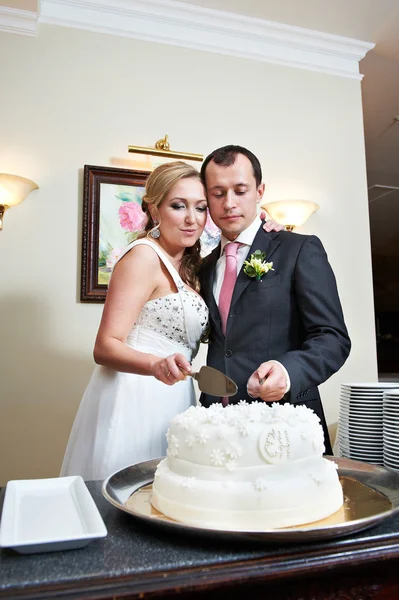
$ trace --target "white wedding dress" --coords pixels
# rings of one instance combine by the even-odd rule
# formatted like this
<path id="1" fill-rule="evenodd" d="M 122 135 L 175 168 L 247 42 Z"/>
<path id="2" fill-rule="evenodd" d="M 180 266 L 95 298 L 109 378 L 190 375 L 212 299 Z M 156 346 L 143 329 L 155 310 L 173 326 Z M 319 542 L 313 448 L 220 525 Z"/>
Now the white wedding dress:
<path id="1" fill-rule="evenodd" d="M 166 433 L 171 419 L 177 414 L 187 409 L 196 402 L 193 381 L 190 377 L 172 386 L 167 386 L 153 377 L 120 372 L 101 366 L 96 366 L 90 382 L 85 392 L 75 419 L 61 469 L 61 476 L 80 475 L 86 480 L 103 480 L 111 474 L 129 465 L 166 455 Z M 120 258 L 133 247 L 139 244 L 146 244 L 153 248 L 170 273 L 178 291 L 146 302 L 136 322 L 129 333 L 126 344 L 135 349 L 162 357 L 180 352 L 191 362 L 198 350 L 200 339 L 206 328 L 208 319 L 208 311 L 205 303 L 199 295 L 187 289 L 176 270 L 157 245 L 146 239 L 140 239 L 128 245 Z"/>

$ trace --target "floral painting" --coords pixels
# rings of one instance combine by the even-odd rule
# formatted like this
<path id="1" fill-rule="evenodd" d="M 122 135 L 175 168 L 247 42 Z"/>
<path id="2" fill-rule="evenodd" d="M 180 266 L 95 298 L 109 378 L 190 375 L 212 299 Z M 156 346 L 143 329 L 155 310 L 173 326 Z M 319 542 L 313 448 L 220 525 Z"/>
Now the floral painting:
<path id="1" fill-rule="evenodd" d="M 111 273 L 114 265 L 124 248 L 136 238 L 145 225 L 145 215 L 141 208 L 145 183 L 150 171 L 141 171 L 84 165 L 84 194 L 82 250 L 81 301 L 104 302 Z M 202 256 L 206 255 L 219 243 L 220 231 L 213 222 L 208 214 L 205 230 L 201 238 Z"/>
<path id="2" fill-rule="evenodd" d="M 100 187 L 101 201 L 100 208 L 99 250 L 98 265 L 98 281 L 102 284 L 108 284 L 111 271 L 116 261 L 119 257 L 124 247 L 136 239 L 139 232 L 144 228 L 145 216 L 141 207 L 141 203 L 144 190 L 144 186 L 131 186 L 102 183 Z"/>

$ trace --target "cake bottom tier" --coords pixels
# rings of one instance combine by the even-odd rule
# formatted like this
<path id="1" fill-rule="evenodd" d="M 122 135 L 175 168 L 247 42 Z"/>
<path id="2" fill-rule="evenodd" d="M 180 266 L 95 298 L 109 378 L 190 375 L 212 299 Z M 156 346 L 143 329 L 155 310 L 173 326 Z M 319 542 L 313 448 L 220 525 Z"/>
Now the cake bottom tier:
<path id="1" fill-rule="evenodd" d="M 238 531 L 260 531 L 300 525 L 323 519 L 339 510 L 343 503 L 343 492 L 334 463 L 321 457 L 318 472 L 322 477 L 315 477 L 304 468 L 292 469 L 289 477 L 284 476 L 268 479 L 267 474 L 254 480 L 246 481 L 234 481 L 233 477 L 223 481 L 205 480 L 180 475 L 170 470 L 166 459 L 154 481 L 151 503 L 156 509 L 172 519 L 190 525 L 208 528 Z"/>

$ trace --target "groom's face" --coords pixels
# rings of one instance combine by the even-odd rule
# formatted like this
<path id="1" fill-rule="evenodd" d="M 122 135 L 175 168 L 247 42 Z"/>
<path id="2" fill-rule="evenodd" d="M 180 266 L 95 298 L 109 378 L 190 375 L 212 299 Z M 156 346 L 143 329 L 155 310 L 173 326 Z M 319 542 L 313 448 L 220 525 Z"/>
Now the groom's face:
<path id="1" fill-rule="evenodd" d="M 205 179 L 209 210 L 212 218 L 215 223 L 229 240 L 233 240 L 253 222 L 257 214 L 257 205 L 263 196 L 264 190 L 264 183 L 257 187 L 252 166 L 248 158 L 242 154 L 238 154 L 233 164 L 227 167 L 219 165 L 212 161 L 206 166 Z"/>

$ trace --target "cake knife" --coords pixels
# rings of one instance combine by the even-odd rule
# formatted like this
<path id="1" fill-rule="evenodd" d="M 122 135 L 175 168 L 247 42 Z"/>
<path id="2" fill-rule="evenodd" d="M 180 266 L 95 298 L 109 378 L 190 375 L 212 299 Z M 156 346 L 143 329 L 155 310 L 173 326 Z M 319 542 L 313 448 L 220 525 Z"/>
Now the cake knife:
<path id="1" fill-rule="evenodd" d="M 218 370 L 208 366 L 202 366 L 198 372 L 185 373 L 196 380 L 200 391 L 210 395 L 223 397 L 227 397 L 235 395 L 238 389 L 236 383 L 231 379 Z"/>

